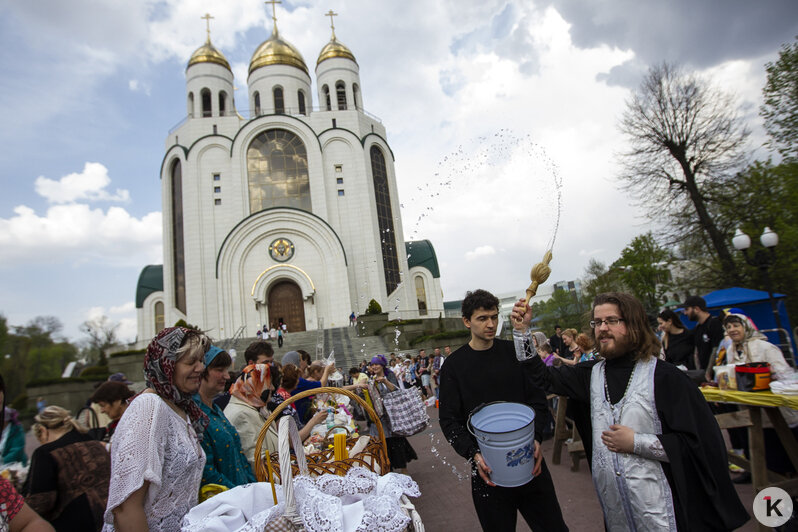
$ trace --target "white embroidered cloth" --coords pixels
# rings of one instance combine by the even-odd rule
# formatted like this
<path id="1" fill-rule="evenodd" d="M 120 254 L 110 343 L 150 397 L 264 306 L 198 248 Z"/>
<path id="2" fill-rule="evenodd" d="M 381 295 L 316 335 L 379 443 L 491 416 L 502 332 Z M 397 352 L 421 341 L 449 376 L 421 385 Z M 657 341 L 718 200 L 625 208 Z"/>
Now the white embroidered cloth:
<path id="1" fill-rule="evenodd" d="M 145 502 L 145 512 L 150 530 L 168 531 L 180 531 L 183 518 L 197 502 L 202 472 L 205 462 L 205 455 L 198 442 L 191 424 L 182 418 L 154 393 L 144 393 L 137 397 L 126 410 L 114 434 L 114 443 L 111 449 L 111 475 L 107 507 L 105 512 L 103 532 L 114 531 L 112 510 L 123 502 L 146 481 L 150 482 Z"/>
<path id="2" fill-rule="evenodd" d="M 183 521 L 182 532 L 239 532 L 262 531 L 267 523 L 283 514 L 283 494 L 281 485 L 275 485 L 278 500 L 278 504 L 274 506 L 271 486 L 267 481 L 239 486 L 216 495 L 191 509 Z"/>
<path id="3" fill-rule="evenodd" d="M 307 531 L 315 532 L 400 532 L 406 528 L 411 519 L 400 507 L 400 498 L 404 495 L 419 497 L 420 493 L 417 483 L 409 476 L 393 473 L 380 476 L 362 467 L 352 467 L 344 477 L 327 474 L 314 478 L 303 476 L 293 479 L 298 512 Z"/>

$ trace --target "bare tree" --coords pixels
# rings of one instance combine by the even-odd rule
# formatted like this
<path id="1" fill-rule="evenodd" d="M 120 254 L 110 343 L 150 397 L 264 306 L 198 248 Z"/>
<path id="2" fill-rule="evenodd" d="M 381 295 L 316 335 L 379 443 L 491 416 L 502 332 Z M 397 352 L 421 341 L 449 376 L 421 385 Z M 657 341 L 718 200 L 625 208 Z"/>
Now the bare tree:
<path id="1" fill-rule="evenodd" d="M 723 183 L 745 164 L 749 132 L 738 115 L 733 97 L 714 88 L 697 76 L 667 62 L 651 68 L 638 89 L 628 101 L 619 128 L 629 139 L 630 148 L 623 156 L 624 171 L 622 176 L 627 188 L 648 211 L 650 218 L 660 221 L 672 244 L 693 236 L 698 229 L 706 236 L 707 251 L 716 257 L 722 272 L 729 281 L 737 281 L 737 272 L 724 233 L 718 228 L 710 207 Z"/>
<path id="2" fill-rule="evenodd" d="M 100 317 L 89 320 L 80 325 L 80 330 L 88 337 L 85 341 L 89 353 L 92 357 L 96 355 L 100 365 L 106 364 L 106 353 L 107 349 L 118 344 L 118 340 L 116 335 L 116 331 L 119 327 L 119 323 L 112 323 L 107 316 L 100 316 Z"/>

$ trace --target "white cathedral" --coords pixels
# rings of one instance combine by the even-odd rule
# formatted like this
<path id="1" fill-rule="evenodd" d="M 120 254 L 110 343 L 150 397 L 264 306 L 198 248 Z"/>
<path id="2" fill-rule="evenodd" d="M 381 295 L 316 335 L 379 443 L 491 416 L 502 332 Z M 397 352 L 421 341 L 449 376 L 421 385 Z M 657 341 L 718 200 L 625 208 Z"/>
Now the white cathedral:
<path id="1" fill-rule="evenodd" d="M 272 35 L 254 51 L 248 70 L 248 117 L 242 117 L 234 103 L 234 76 L 224 55 L 208 40 L 191 55 L 186 70 L 187 118 L 168 134 L 161 169 L 164 265 L 146 265 L 139 278 L 136 294 L 139 342 L 146 342 L 162 329 L 182 319 L 209 332 L 214 337 L 253 336 L 257 329 L 284 320 L 289 332 L 346 326 L 351 312 L 363 313 L 372 298 L 393 318 L 437 317 L 444 307 L 436 256 L 430 241 L 404 242 L 393 155 L 383 123 L 364 109 L 358 63 L 349 48 L 337 40 L 332 24 L 332 38 L 320 51 L 315 70 L 319 106 L 314 106 L 309 70 L 300 52 L 279 34 L 275 18 Z"/>

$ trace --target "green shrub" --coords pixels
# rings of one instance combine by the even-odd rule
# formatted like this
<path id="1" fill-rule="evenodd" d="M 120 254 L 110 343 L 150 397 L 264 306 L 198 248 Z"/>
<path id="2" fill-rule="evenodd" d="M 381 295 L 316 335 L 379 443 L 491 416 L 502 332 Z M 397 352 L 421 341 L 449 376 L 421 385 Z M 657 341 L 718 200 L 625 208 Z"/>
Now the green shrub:
<path id="1" fill-rule="evenodd" d="M 435 334 L 420 336 L 411 340 L 409 345 L 414 345 L 431 340 L 436 340 L 452 338 L 456 338 L 467 337 L 471 335 L 470 330 L 460 330 L 456 331 L 447 331 Z"/>
<path id="2" fill-rule="evenodd" d="M 371 299 L 365 313 L 367 315 L 376 315 L 382 313 L 382 309 L 379 303 L 375 299 Z"/>
<path id="3" fill-rule="evenodd" d="M 95 366 L 89 366 L 85 368 L 81 371 L 80 376 L 85 379 L 89 379 L 92 378 L 96 380 L 100 380 L 107 379 L 110 374 L 109 369 L 107 365 L 99 365 Z"/>
<path id="4" fill-rule="evenodd" d="M 109 356 L 112 358 L 119 357 L 128 355 L 139 354 L 144 354 L 146 353 L 146 349 L 137 349 L 135 350 L 127 350 L 114 353 Z"/>
<path id="5" fill-rule="evenodd" d="M 28 398 L 26 393 L 22 392 L 8 405 L 19 412 L 21 412 L 27 408 L 27 402 Z"/>

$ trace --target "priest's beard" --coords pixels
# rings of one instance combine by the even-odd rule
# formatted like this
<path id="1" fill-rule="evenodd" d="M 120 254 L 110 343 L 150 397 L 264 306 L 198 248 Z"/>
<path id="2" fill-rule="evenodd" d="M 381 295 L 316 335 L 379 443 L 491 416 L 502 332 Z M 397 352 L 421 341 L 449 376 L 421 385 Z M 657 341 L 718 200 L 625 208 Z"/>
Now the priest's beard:
<path id="1" fill-rule="evenodd" d="M 626 335 L 619 337 L 607 332 L 608 333 L 603 333 L 596 339 L 600 342 L 601 338 L 611 338 L 613 341 L 612 346 L 599 343 L 599 354 L 606 359 L 611 360 L 625 355 L 631 351 L 631 343 Z"/>

